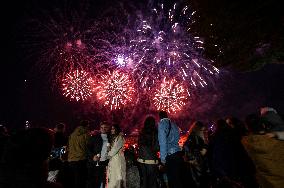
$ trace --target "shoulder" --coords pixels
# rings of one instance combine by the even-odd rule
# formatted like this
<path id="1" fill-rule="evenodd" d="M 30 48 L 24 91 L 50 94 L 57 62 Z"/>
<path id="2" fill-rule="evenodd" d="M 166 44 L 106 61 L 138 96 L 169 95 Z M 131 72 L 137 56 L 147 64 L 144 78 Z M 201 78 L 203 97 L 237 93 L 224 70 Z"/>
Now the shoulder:
<path id="1" fill-rule="evenodd" d="M 124 139 L 124 134 L 122 132 L 118 134 L 120 135 L 117 136 L 117 139 Z"/>
<path id="2" fill-rule="evenodd" d="M 99 134 L 94 134 L 96 135 L 92 135 L 90 138 L 90 141 L 94 142 L 98 142 L 98 141 L 102 140 L 101 135 Z"/>
<path id="3" fill-rule="evenodd" d="M 163 127 L 166 123 L 166 125 L 169 124 L 170 120 L 171 119 L 166 118 L 164 118 L 160 120 L 159 124 L 159 128 Z"/>
<path id="4" fill-rule="evenodd" d="M 166 123 L 170 121 L 170 119 L 168 118 L 164 118 L 160 120 L 160 123 Z"/>

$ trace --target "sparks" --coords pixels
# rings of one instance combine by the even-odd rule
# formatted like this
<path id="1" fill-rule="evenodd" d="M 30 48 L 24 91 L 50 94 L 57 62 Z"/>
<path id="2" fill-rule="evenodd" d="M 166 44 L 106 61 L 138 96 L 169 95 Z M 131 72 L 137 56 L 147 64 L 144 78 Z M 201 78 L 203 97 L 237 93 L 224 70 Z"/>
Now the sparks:
<path id="1" fill-rule="evenodd" d="M 62 85 L 63 95 L 70 98 L 70 100 L 75 100 L 77 101 L 81 100 L 83 101 L 90 97 L 92 94 L 92 89 L 94 82 L 91 76 L 86 72 L 82 70 L 80 72 L 78 69 L 74 71 L 69 72 L 71 73 L 66 74 L 65 78 L 62 81 Z"/>
<path id="2" fill-rule="evenodd" d="M 186 91 L 183 86 L 178 83 L 174 79 L 167 81 L 165 77 L 164 80 L 159 88 L 155 91 L 153 101 L 154 105 L 157 109 L 158 110 L 164 110 L 170 113 L 175 113 L 181 110 L 184 105 L 185 105 L 187 100 L 187 96 Z"/>
<path id="3" fill-rule="evenodd" d="M 194 85 L 197 87 L 196 82 L 200 82 L 203 80 L 208 80 L 219 73 L 212 65 L 210 61 L 204 58 L 202 54 L 203 46 L 203 42 L 200 37 L 194 36 L 187 31 L 187 28 L 195 21 L 193 16 L 195 12 L 191 10 L 189 5 L 181 9 L 175 3 L 174 7 L 165 12 L 164 7 L 162 6 L 155 8 L 150 16 L 140 15 L 143 19 L 143 21 L 138 22 L 134 33 L 131 40 L 132 50 L 136 54 L 132 58 L 135 64 L 133 71 L 134 77 L 139 80 L 142 87 L 149 88 L 155 87 L 155 82 L 161 82 L 164 77 L 175 79 L 180 82 L 183 81 L 185 86 Z M 197 72 L 201 76 L 195 76 Z M 179 9 L 183 12 L 179 14 Z"/>
<path id="4" fill-rule="evenodd" d="M 133 100 L 133 97 L 135 93 L 134 86 L 128 75 L 117 71 L 114 71 L 111 75 L 110 71 L 109 73 L 110 74 L 101 76 L 101 81 L 98 82 L 98 86 L 94 90 L 97 91 L 97 98 L 101 101 L 103 101 L 104 105 L 109 106 L 110 106 L 111 110 L 119 109 L 128 104 Z"/>

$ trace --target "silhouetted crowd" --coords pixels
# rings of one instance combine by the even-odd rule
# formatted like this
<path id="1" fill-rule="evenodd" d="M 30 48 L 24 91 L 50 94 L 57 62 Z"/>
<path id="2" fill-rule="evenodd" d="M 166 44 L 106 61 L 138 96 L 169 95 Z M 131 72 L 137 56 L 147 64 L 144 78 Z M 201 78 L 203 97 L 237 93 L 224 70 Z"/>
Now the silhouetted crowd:
<path id="1" fill-rule="evenodd" d="M 181 131 L 176 122 L 171 119 L 165 111 L 160 111 L 158 122 L 155 116 L 151 115 L 146 116 L 135 145 L 127 145 L 127 138 L 121 129 L 120 125 L 106 121 L 100 122 L 100 131 L 90 131 L 89 121 L 83 119 L 70 135 L 66 134 L 64 123 L 57 124 L 53 130 L 45 128 L 28 128 L 10 133 L 5 125 L 0 125 L 0 188 L 116 188 L 257 188 L 284 188 L 284 120 L 272 107 L 262 107 L 259 114 L 250 114 L 242 121 L 233 117 L 215 120 L 212 125 L 208 126 L 201 121 L 195 121 L 191 123 L 186 134 L 182 135 Z M 182 137 L 186 138 L 181 143 Z"/>

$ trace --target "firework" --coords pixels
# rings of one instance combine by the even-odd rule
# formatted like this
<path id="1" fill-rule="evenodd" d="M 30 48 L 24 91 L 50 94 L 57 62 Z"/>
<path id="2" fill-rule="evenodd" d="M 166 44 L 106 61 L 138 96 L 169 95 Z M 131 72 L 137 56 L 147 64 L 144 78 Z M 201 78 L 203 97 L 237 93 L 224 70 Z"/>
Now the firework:
<path id="1" fill-rule="evenodd" d="M 90 44 L 93 28 L 90 22 L 90 19 L 84 19 L 83 11 L 79 13 L 68 7 L 64 7 L 64 11 L 60 8 L 53 10 L 43 10 L 40 14 L 36 14 L 37 16 L 26 20 L 28 20 L 23 27 L 25 36 L 23 43 L 23 51 L 32 58 L 35 65 L 36 71 L 40 71 L 48 76 L 52 85 L 56 85 L 61 82 L 62 76 L 67 72 L 80 68 L 84 68 L 92 69 L 92 56 L 90 52 Z"/>
<path id="2" fill-rule="evenodd" d="M 135 33 L 131 41 L 132 58 L 135 64 L 133 71 L 135 78 L 140 82 L 142 87 L 150 88 L 154 86 L 156 81 L 161 82 L 164 77 L 173 78 L 180 82 L 184 82 L 188 86 L 205 87 L 212 76 L 218 74 L 219 70 L 210 64 L 213 63 L 202 56 L 203 46 L 203 42 L 199 37 L 195 37 L 190 34 L 190 26 L 194 21 L 193 16 L 195 12 L 191 11 L 189 7 L 187 6 L 181 9 L 175 4 L 172 9 L 165 11 L 163 5 L 156 9 L 153 9 L 150 16 L 140 16 L 141 20 L 138 19 Z"/>
<path id="3" fill-rule="evenodd" d="M 126 105 L 131 102 L 135 93 L 134 87 L 133 84 L 128 75 L 117 71 L 114 71 L 111 75 L 110 71 L 109 74 L 101 77 L 101 81 L 99 82 L 97 88 L 96 86 L 95 91 L 97 91 L 97 98 L 102 101 L 103 101 L 104 105 L 110 106 L 111 110 L 116 109 L 120 109 L 121 107 Z"/>
<path id="4" fill-rule="evenodd" d="M 78 69 L 74 71 L 69 72 L 71 73 L 66 74 L 65 78 L 62 81 L 62 86 L 63 94 L 65 97 L 69 97 L 71 100 L 75 100 L 77 101 L 81 100 L 83 101 L 90 97 L 92 95 L 92 91 L 94 82 L 92 78 L 87 72 L 81 70 L 80 72 Z"/>
<path id="5" fill-rule="evenodd" d="M 154 94 L 153 103 L 157 110 L 162 110 L 166 111 L 170 113 L 175 113 L 181 110 L 184 105 L 186 104 L 187 98 L 187 94 L 183 86 L 177 83 L 177 81 L 173 79 L 168 81 L 167 81 L 165 77 L 159 89 L 156 90 Z"/>

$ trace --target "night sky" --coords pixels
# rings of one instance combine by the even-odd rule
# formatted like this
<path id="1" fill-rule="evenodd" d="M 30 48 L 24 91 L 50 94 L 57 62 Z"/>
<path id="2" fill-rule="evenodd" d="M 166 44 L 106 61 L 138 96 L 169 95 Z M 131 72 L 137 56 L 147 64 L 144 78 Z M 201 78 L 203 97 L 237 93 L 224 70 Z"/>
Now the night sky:
<path id="1" fill-rule="evenodd" d="M 194 119 L 199 119 L 207 121 L 220 117 L 232 115 L 242 118 L 249 113 L 256 113 L 261 106 L 273 106 L 279 113 L 284 114 L 284 54 L 283 48 L 284 40 L 284 18 L 277 1 L 253 1 L 249 3 L 241 1 L 230 3 L 224 0 L 220 0 L 212 2 L 204 0 L 198 1 L 192 1 L 194 8 L 198 11 L 200 16 L 192 31 L 197 33 L 205 39 L 205 56 L 215 60 L 217 67 L 221 69 L 222 73 L 213 91 L 203 91 L 201 96 L 194 98 L 192 104 L 179 118 L 182 127 L 186 127 L 188 123 Z M 24 127 L 24 122 L 28 120 L 39 126 L 53 127 L 55 123 L 63 121 L 74 127 L 82 117 L 91 120 L 93 126 L 97 125 L 100 121 L 106 119 L 104 111 L 86 103 L 78 104 L 67 100 L 55 89 L 51 89 L 46 77 L 48 76 L 34 70 L 33 63 L 34 58 L 28 58 L 29 54 L 25 54 L 20 47 L 25 40 L 24 24 L 31 19 L 42 19 L 42 15 L 51 10 L 58 8 L 63 11 L 66 6 L 76 10 L 82 8 L 82 1 L 58 1 L 54 0 L 44 1 L 29 0 L 20 2 L 13 0 L 8 3 L 1 3 L 2 42 L 0 76 L 1 95 L 0 93 L 0 123 L 6 125 L 11 129 Z M 91 0 L 85 1 L 87 6 L 86 17 L 96 19 L 106 10 L 113 6 L 112 1 L 102 1 Z M 141 123 L 144 113 L 153 113 L 142 107 L 134 109 L 136 114 L 131 116 L 132 120 L 124 128 L 130 130 Z M 123 124 L 127 124 L 122 118 L 126 113 L 122 111 L 115 114 L 107 114 Z M 132 1 L 132 6 L 142 6 L 148 1 Z M 221 54 L 214 48 L 213 44 L 218 44 L 222 50 Z M 119 1 L 127 4 L 129 1 Z M 209 27 L 211 22 L 214 27 Z M 3 9 L 8 11 L 4 13 Z"/>

